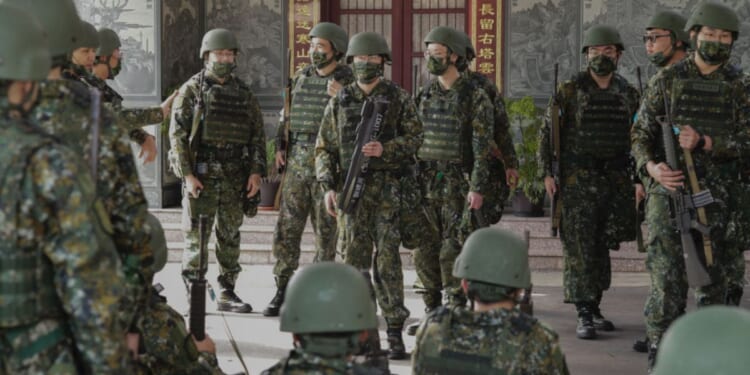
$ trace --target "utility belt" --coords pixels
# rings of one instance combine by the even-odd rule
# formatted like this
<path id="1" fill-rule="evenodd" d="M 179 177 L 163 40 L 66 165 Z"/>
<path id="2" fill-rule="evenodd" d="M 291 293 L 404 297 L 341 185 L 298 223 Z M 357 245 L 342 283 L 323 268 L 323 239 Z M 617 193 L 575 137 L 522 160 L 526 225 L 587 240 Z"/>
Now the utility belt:
<path id="1" fill-rule="evenodd" d="M 308 145 L 311 144 L 315 144 L 317 137 L 317 133 L 293 132 L 289 134 L 289 141 L 290 145 L 299 144 L 304 144 Z"/>
<path id="2" fill-rule="evenodd" d="M 619 156 L 612 158 L 606 159 L 591 157 L 587 157 L 577 158 L 570 161 L 570 165 L 568 168 L 576 169 L 595 170 L 628 170 L 630 163 L 628 156 Z"/>
<path id="3" fill-rule="evenodd" d="M 465 169 L 463 162 L 459 161 L 433 160 L 429 160 L 427 161 L 419 161 L 418 165 L 420 171 L 424 171 L 431 170 L 439 172 L 457 171 L 461 171 L 463 173 L 469 173 Z"/>
<path id="4" fill-rule="evenodd" d="M 0 350 L 4 353 L 13 353 L 21 361 L 26 360 L 57 345 L 67 337 L 65 329 L 60 321 L 49 319 L 22 326 L 10 328 L 0 328 Z M 33 340 L 25 339 L 20 341 L 32 341 L 22 347 L 14 347 L 11 343 L 26 335 L 33 335 Z"/>
<path id="5" fill-rule="evenodd" d="M 235 146 L 224 148 L 202 146 L 198 148 L 197 155 L 197 160 L 200 162 L 216 162 L 220 163 L 237 162 L 245 155 L 246 146 Z M 247 155 L 249 155 L 248 151 Z"/>

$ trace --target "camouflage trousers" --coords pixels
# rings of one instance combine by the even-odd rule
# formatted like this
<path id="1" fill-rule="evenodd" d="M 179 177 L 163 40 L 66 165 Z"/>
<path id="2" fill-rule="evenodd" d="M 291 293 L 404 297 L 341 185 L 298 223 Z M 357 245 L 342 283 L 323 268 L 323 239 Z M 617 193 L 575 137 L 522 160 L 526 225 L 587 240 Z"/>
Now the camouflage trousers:
<path id="1" fill-rule="evenodd" d="M 198 198 L 192 198 L 187 191 L 183 188 L 183 202 L 182 222 L 185 238 L 185 247 L 183 252 L 182 269 L 183 278 L 193 280 L 198 278 L 199 258 L 200 253 L 199 232 L 197 226 L 198 215 L 207 215 L 207 228 L 215 228 L 216 240 L 215 253 L 220 269 L 218 280 L 222 288 L 233 289 L 241 268 L 238 262 L 239 256 L 240 233 L 239 228 L 243 221 L 242 205 L 240 204 L 246 181 L 240 178 L 204 178 L 200 180 L 204 187 Z M 208 264 L 207 253 L 203 263 Z M 191 223 L 195 223 L 194 228 Z"/>
<path id="2" fill-rule="evenodd" d="M 620 241 L 635 240 L 635 214 L 634 189 L 626 174 L 605 174 L 580 169 L 566 179 L 561 194 L 562 199 L 561 230 L 560 236 L 563 247 L 564 263 L 563 275 L 564 301 L 568 303 L 592 303 L 598 305 L 601 301 L 603 292 L 609 289 L 611 281 L 611 263 L 609 249 L 619 249 Z"/>
<path id="3" fill-rule="evenodd" d="M 402 327 L 405 319 L 411 314 L 404 304 L 404 284 L 402 266 L 399 250 L 401 240 L 399 230 L 399 199 L 400 195 L 398 179 L 389 173 L 372 171 L 365 183 L 365 190 L 352 215 L 339 212 L 339 246 L 344 255 L 345 263 L 353 266 L 365 273 L 372 268 L 373 284 L 377 302 L 389 327 Z M 372 254 L 375 247 L 376 253 Z"/>
<path id="4" fill-rule="evenodd" d="M 0 330 L 0 373 L 7 374 L 69 374 L 73 375 L 78 373 L 75 357 L 76 350 L 71 337 L 67 336 L 65 324 L 57 320 L 47 319 L 26 327 Z"/>
<path id="5" fill-rule="evenodd" d="M 215 355 L 207 353 L 199 353 L 189 334 L 183 316 L 169 306 L 165 298 L 160 296 L 156 291 L 152 290 L 149 304 L 138 323 L 138 331 L 140 332 L 139 353 L 138 359 L 139 373 L 146 374 L 182 374 L 186 375 L 223 374 L 219 367 Z"/>
<path id="6" fill-rule="evenodd" d="M 296 171 L 290 158 L 290 164 L 282 188 L 282 201 L 278 218 L 275 229 L 272 252 L 276 260 L 273 271 L 279 281 L 277 286 L 283 288 L 299 265 L 300 253 L 300 243 L 308 215 L 311 222 L 315 236 L 315 244 L 316 252 L 314 261 L 334 261 L 336 253 L 336 219 L 327 213 L 323 197 L 324 193 L 322 187 L 316 180 L 314 176 L 306 176 Z"/>
<path id="7" fill-rule="evenodd" d="M 671 323 L 685 312 L 687 300 L 688 286 L 683 253 L 679 236 L 670 220 L 670 201 L 667 195 L 650 193 L 646 203 L 646 219 L 649 230 L 646 265 L 651 277 L 651 286 L 644 309 L 648 339 L 657 344 Z M 726 269 L 736 258 L 736 251 L 722 251 L 718 249 L 729 249 L 719 235 L 722 231 L 712 228 L 712 240 L 714 260 L 714 266 L 707 268 L 713 284 L 695 289 L 695 299 L 698 307 L 724 303 L 726 291 Z M 717 208 L 709 210 L 709 222 L 721 223 Z M 702 247 L 698 246 L 700 252 Z"/>
<path id="8" fill-rule="evenodd" d="M 735 261 L 728 265 L 727 272 L 727 280 L 728 284 L 727 299 L 726 303 L 730 305 L 738 305 L 743 295 L 745 282 L 745 264 L 744 251 L 750 249 L 750 191 L 750 182 L 745 181 L 747 177 L 741 181 L 732 185 L 730 202 L 729 206 L 732 210 L 731 215 L 731 219 L 727 227 L 727 239 L 736 249 L 736 256 Z"/>

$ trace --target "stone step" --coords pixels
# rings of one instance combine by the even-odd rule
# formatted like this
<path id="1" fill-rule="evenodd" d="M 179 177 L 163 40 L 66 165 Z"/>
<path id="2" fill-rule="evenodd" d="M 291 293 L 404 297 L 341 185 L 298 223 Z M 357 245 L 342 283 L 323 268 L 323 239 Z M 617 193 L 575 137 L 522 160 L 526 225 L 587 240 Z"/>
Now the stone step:
<path id="1" fill-rule="evenodd" d="M 171 223 L 181 223 L 182 212 L 180 208 L 154 209 L 153 208 L 148 210 L 157 217 L 162 224 Z M 258 211 L 257 215 L 253 219 L 244 218 L 243 225 L 267 225 L 274 226 L 276 223 L 278 215 L 278 211 Z"/>
<path id="2" fill-rule="evenodd" d="M 241 243 L 264 243 L 271 244 L 273 240 L 275 225 L 253 225 L 243 224 L 240 228 Z M 164 229 L 167 242 L 180 242 L 184 241 L 184 234 L 181 223 L 162 223 Z M 302 235 L 301 244 L 306 245 L 315 245 L 315 237 L 311 226 L 307 225 Z M 215 240 L 215 235 L 212 231 L 211 240 Z"/>

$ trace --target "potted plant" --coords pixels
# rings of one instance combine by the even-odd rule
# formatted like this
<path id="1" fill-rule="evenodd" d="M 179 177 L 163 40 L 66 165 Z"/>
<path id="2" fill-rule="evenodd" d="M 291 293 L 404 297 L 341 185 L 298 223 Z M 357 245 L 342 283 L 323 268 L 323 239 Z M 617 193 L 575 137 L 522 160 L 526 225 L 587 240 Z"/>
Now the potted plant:
<path id="1" fill-rule="evenodd" d="M 279 210 L 275 203 L 276 203 L 276 197 L 281 181 L 281 176 L 276 168 L 275 161 L 276 156 L 275 140 L 269 140 L 266 144 L 266 164 L 267 176 L 262 178 L 260 192 L 260 203 L 257 205 L 259 210 L 268 211 Z"/>
<path id="2" fill-rule="evenodd" d="M 520 99 L 507 99 L 506 104 L 506 109 L 513 134 L 516 155 L 519 161 L 519 180 L 516 193 L 513 199 L 513 211 L 516 216 L 544 216 L 543 206 L 545 191 L 543 180 L 543 170 L 537 158 L 537 154 L 540 146 L 539 132 L 543 122 L 543 111 L 536 106 L 532 97 L 527 96 Z"/>

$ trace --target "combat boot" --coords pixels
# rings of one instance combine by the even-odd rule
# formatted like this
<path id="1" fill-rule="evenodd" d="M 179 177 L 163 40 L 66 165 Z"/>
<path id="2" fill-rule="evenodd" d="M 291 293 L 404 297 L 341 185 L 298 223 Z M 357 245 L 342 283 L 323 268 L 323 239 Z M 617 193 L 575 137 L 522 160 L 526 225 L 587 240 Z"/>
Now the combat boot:
<path id="1" fill-rule="evenodd" d="M 649 349 L 649 342 L 648 337 L 644 337 L 636 340 L 633 345 L 633 350 L 640 353 L 648 353 Z"/>
<path id="2" fill-rule="evenodd" d="M 597 337 L 596 330 L 593 320 L 593 314 L 589 305 L 587 304 L 576 304 L 578 312 L 578 318 L 576 332 L 577 337 L 581 339 L 593 339 Z"/>
<path id="3" fill-rule="evenodd" d="M 441 302 L 442 296 L 439 291 L 436 293 L 425 293 L 423 296 L 423 300 L 425 303 L 425 318 L 433 311 L 438 307 L 442 305 Z M 407 327 L 406 331 L 407 335 L 411 336 L 415 336 L 418 329 L 421 324 L 422 320 L 411 325 Z"/>
<path id="4" fill-rule="evenodd" d="M 648 351 L 648 373 L 650 374 L 655 366 L 658 349 L 658 346 L 653 343 L 649 346 Z"/>
<path id="5" fill-rule="evenodd" d="M 217 300 L 217 310 L 222 311 L 240 313 L 251 313 L 253 310 L 250 304 L 244 303 L 235 293 L 233 289 L 223 288 Z"/>
<path id="6" fill-rule="evenodd" d="M 611 321 L 604 318 L 598 306 L 592 309 L 593 322 L 595 329 L 608 332 L 615 330 L 615 326 Z"/>
<path id="7" fill-rule="evenodd" d="M 405 345 L 402 336 L 402 328 L 401 327 L 397 328 L 387 328 L 387 339 L 389 346 L 388 354 L 388 358 L 392 360 L 402 360 L 406 358 Z"/>
<path id="8" fill-rule="evenodd" d="M 275 317 L 279 316 L 280 308 L 284 301 L 286 285 L 286 279 L 278 278 L 276 280 L 277 290 L 275 295 L 263 311 L 263 315 L 267 317 Z"/>

